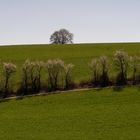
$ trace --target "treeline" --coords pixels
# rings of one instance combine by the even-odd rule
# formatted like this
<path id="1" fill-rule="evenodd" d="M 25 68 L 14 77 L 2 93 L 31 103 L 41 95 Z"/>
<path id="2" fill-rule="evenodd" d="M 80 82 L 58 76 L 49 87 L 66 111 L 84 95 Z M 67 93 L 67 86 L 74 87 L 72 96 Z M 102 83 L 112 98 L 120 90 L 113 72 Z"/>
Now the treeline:
<path id="1" fill-rule="evenodd" d="M 113 64 L 110 62 L 108 57 L 106 56 L 101 56 L 100 58 L 96 58 L 92 59 L 90 63 L 86 65 L 89 69 L 90 67 L 91 73 L 90 80 L 86 81 L 82 81 L 78 84 L 74 82 L 73 73 L 74 64 L 67 64 L 63 61 L 59 59 L 51 60 L 46 61 L 48 62 L 38 61 L 34 61 L 26 60 L 22 66 L 21 68 L 22 72 L 20 83 L 16 85 L 16 90 L 11 87 L 13 86 L 11 86 L 15 80 L 12 81 L 12 77 L 16 72 L 17 68 L 15 64 L 11 63 L 5 63 L 7 62 L 2 63 L 2 74 L 3 72 L 1 79 L 3 79 L 1 83 L 0 91 L 1 95 L 1 98 L 5 98 L 10 96 L 23 95 L 33 94 L 38 93 L 43 91 L 48 92 L 60 90 L 65 90 L 77 88 L 88 87 L 98 87 L 117 86 L 121 86 L 129 84 L 130 85 L 136 85 L 140 84 L 140 57 L 138 56 L 128 56 L 127 52 L 121 51 L 116 51 L 113 58 Z M 116 69 L 115 74 L 113 77 L 110 73 L 110 68 L 113 67 Z M 42 81 L 45 72 L 47 74 L 45 83 L 43 80 Z"/>
<path id="2" fill-rule="evenodd" d="M 16 91 L 14 91 L 11 87 L 14 81 L 10 81 L 12 80 L 12 77 L 15 73 L 17 68 L 15 64 L 11 63 L 3 63 L 2 71 L 3 75 L 3 79 L 1 85 L 1 91 L 0 91 L 3 98 L 5 98 L 13 94 L 14 95 L 25 95 L 29 94 L 38 93 L 42 91 L 46 91 L 48 92 L 52 91 L 61 90 L 72 88 L 73 84 L 72 79 L 72 70 L 74 66 L 71 64 L 65 64 L 64 61 L 63 61 L 59 59 L 54 59 L 56 60 L 48 60 L 47 62 L 39 61 L 34 61 L 26 60 L 22 66 L 21 71 L 22 69 L 22 73 L 20 82 L 17 86 Z M 46 82 L 42 82 L 43 72 L 44 69 L 47 74 L 47 78 Z"/>
<path id="3" fill-rule="evenodd" d="M 92 72 L 92 82 L 95 86 L 99 86 L 103 87 L 111 85 L 117 86 L 121 86 L 129 84 L 133 85 L 138 84 L 140 84 L 140 57 L 138 56 L 128 56 L 128 54 L 126 52 L 122 51 L 116 51 L 115 55 L 114 53 L 113 64 L 111 64 L 107 56 L 101 56 L 101 57 L 97 59 L 93 59 L 89 65 Z M 115 70 L 115 76 L 111 77 L 110 70 L 113 67 Z M 128 75 L 129 73 L 129 77 Z"/>

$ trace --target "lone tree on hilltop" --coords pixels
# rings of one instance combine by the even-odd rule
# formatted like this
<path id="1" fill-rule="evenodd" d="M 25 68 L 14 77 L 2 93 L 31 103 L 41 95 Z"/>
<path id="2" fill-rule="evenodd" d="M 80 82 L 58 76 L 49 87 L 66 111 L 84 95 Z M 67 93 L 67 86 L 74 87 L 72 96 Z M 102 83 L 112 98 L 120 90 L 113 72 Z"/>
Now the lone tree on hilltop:
<path id="1" fill-rule="evenodd" d="M 68 31 L 69 30 L 63 29 L 58 30 L 60 31 L 56 31 L 51 35 L 50 40 L 50 42 L 53 44 L 69 44 L 73 43 L 73 34 Z"/>

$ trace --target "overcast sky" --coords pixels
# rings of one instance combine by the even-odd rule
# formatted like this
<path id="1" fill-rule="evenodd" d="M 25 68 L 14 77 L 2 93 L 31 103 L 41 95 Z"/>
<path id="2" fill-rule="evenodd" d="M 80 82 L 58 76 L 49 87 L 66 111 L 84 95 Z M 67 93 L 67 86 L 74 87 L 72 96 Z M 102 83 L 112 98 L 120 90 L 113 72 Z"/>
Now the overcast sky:
<path id="1" fill-rule="evenodd" d="M 35 44 L 40 44 L 49 43 L 50 34 L 57 30 L 61 28 L 65 28 L 74 33 L 74 42 L 77 43 L 112 42 L 119 42 L 136 41 L 136 42 L 140 41 L 140 0 L 0 0 L 0 44 L 30 44 L 28 43 Z"/>

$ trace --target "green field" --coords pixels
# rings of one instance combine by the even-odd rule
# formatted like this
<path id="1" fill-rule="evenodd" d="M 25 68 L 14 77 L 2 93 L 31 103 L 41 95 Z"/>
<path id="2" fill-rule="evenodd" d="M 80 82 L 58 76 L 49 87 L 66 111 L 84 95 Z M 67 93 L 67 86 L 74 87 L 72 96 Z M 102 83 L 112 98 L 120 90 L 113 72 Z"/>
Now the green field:
<path id="1" fill-rule="evenodd" d="M 26 59 L 37 60 L 42 60 L 47 61 L 48 59 L 59 58 L 63 59 L 64 60 L 68 63 L 72 63 L 75 65 L 74 72 L 74 79 L 79 82 L 79 81 L 89 79 L 89 76 L 90 72 L 88 67 L 88 63 L 90 62 L 92 58 L 97 57 L 104 55 L 106 55 L 111 58 L 110 62 L 111 60 L 112 62 L 112 57 L 116 50 L 124 49 L 122 50 L 127 51 L 129 55 L 140 55 L 140 43 L 121 43 L 113 44 L 109 43 L 111 44 L 84 44 L 64 45 L 28 45 L 22 46 L 24 45 L 14 46 L 6 46 L 0 47 L 0 60 L 3 61 L 11 61 L 17 64 L 18 68 L 17 77 L 21 76 L 20 75 L 20 68 L 19 68 Z M 113 73 L 114 69 L 115 68 L 112 68 L 111 73 Z"/>
<path id="2" fill-rule="evenodd" d="M 0 140 L 100 140 L 140 140 L 140 134 L 139 132 L 140 128 L 140 88 L 136 87 L 127 87 L 123 89 L 98 89 L 90 90 L 86 91 L 68 92 L 64 94 L 57 94 L 48 96 L 28 97 L 21 99 L 15 99 L 7 101 L 5 100 L 1 100 L 0 105 Z M 49 59 L 58 58 L 62 59 L 68 63 L 72 63 L 75 65 L 74 72 L 74 78 L 77 82 L 84 80 L 89 79 L 89 73 L 88 64 L 92 58 L 107 55 L 112 63 L 112 57 L 116 50 L 122 49 L 130 55 L 140 55 L 140 43 L 120 43 L 116 44 L 93 44 L 59 45 L 33 45 L 5 46 L 0 46 L 0 57 L 1 61 L 11 61 L 17 64 L 18 68 L 15 81 L 19 80 L 21 72 L 21 68 L 20 67 L 26 59 L 35 60 L 42 60 L 46 61 Z M 110 73 L 113 74 L 114 70 L 112 67 Z M 47 79 L 45 75 L 42 77 Z"/>
<path id="3" fill-rule="evenodd" d="M 9 101 L 1 102 L 0 105 L 0 140 L 139 140 L 140 138 L 140 90 L 138 87 L 128 88 L 115 90 L 113 89 L 105 89 L 84 91 L 74 92 L 70 92 L 63 94 L 57 94 L 48 96 L 28 97 L 21 99 L 14 99 Z"/>

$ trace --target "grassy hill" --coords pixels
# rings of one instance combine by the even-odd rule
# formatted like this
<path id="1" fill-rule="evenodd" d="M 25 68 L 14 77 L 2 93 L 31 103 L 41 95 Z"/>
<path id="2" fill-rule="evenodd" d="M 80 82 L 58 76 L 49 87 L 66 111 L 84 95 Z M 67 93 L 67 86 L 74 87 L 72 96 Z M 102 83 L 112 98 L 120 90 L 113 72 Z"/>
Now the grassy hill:
<path id="1" fill-rule="evenodd" d="M 67 94 L 58 94 L 47 96 L 30 97 L 21 99 L 14 99 L 9 101 L 3 100 L 0 103 L 0 140 L 36 140 L 34 139 L 43 140 L 100 140 L 136 140 L 140 139 L 140 111 L 139 113 L 140 105 L 140 88 L 136 87 L 127 87 L 123 89 L 97 89 L 85 91 L 73 92 L 67 92 Z M 74 72 L 74 77 L 77 81 L 84 80 L 89 78 L 89 73 L 88 64 L 92 58 L 101 56 L 102 55 L 107 55 L 112 60 L 112 56 L 116 50 L 124 49 L 130 55 L 140 55 L 140 43 L 119 43 L 117 44 L 87 44 L 65 45 L 35 45 L 3 46 L 0 47 L 0 57 L 1 61 L 12 61 L 18 65 L 18 71 L 16 75 L 16 80 L 18 80 L 20 73 L 20 67 L 26 59 L 35 60 L 42 60 L 46 61 L 49 59 L 60 58 L 69 63 L 73 63 L 75 65 Z M 115 69 L 111 69 L 112 75 Z"/>
<path id="2" fill-rule="evenodd" d="M 63 59 L 64 60 L 69 63 L 73 63 L 75 65 L 74 72 L 74 76 L 76 81 L 84 80 L 89 78 L 89 73 L 88 64 L 91 60 L 92 58 L 97 57 L 104 55 L 106 55 L 109 57 L 111 57 L 115 52 L 117 50 L 123 49 L 123 50 L 128 52 L 130 56 L 131 55 L 140 55 L 140 43 L 121 43 L 113 44 L 109 43 L 111 44 L 83 44 L 63 45 L 28 45 L 8 46 L 1 46 L 0 49 L 0 59 L 3 61 L 10 61 L 15 62 L 19 67 L 26 59 L 37 60 L 42 60 L 47 61 L 48 59 L 59 58 Z M 18 70 L 17 77 L 19 76 L 20 70 L 19 68 Z M 113 74 L 114 69 L 112 69 L 111 71 Z M 109 60 L 112 61 L 112 60 L 113 59 Z"/>
<path id="3" fill-rule="evenodd" d="M 33 140 L 82 140 L 139 140 L 140 138 L 140 132 L 139 134 L 140 126 L 140 90 L 137 86 L 132 88 L 126 88 L 118 90 L 108 89 L 93 90 L 76 92 L 69 92 L 66 94 L 58 94 L 54 95 L 46 96 L 33 97 L 8 101 L 2 102 L 0 104 L 0 140 L 24 140 L 26 139 Z"/>

